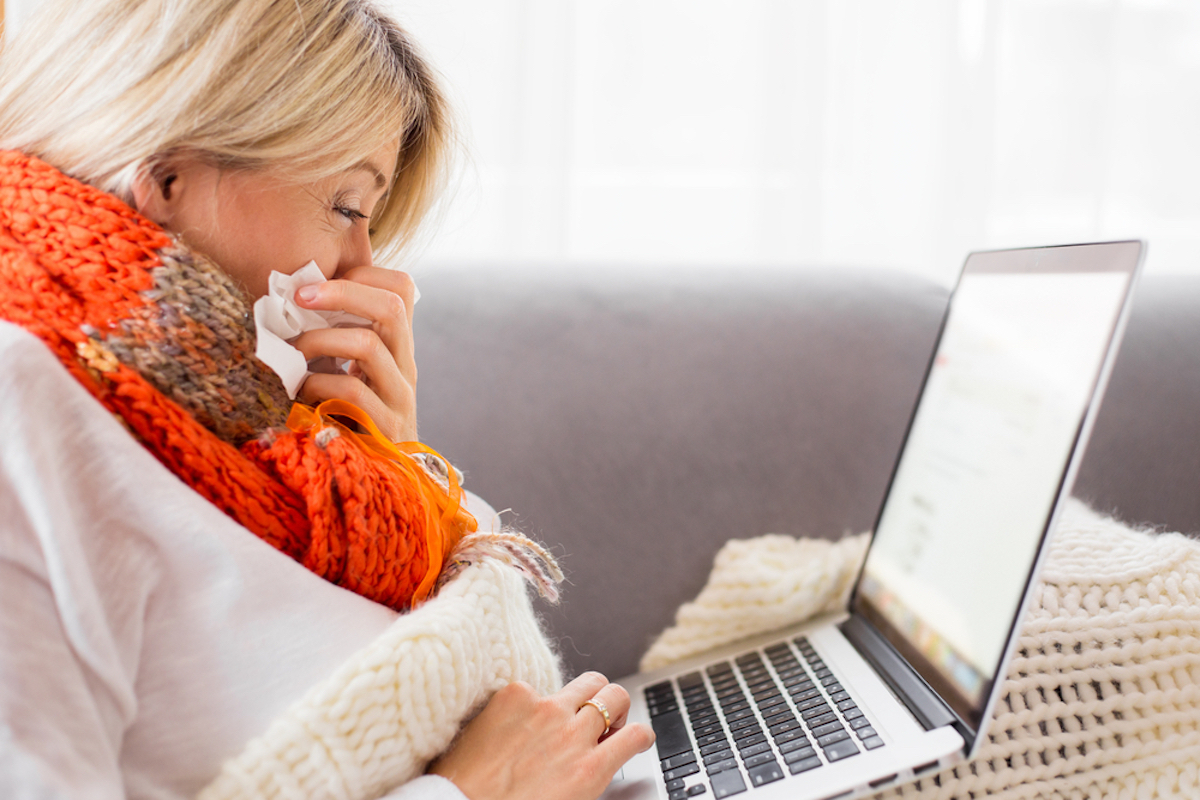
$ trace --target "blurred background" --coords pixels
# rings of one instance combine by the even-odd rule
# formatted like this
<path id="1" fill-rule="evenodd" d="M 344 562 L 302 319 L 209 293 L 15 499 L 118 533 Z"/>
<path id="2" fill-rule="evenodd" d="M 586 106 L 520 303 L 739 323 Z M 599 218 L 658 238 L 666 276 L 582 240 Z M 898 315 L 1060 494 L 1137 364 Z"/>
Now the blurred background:
<path id="1" fill-rule="evenodd" d="M 1196 0 L 638 0 L 383 0 L 405 24 L 443 76 L 460 119 L 464 154 L 437 229 L 412 268 L 552 272 L 574 267 L 634 280 L 677 271 L 725 274 L 839 266 L 885 267 L 916 273 L 948 286 L 970 249 L 1130 237 L 1149 239 L 1148 273 L 1200 272 L 1200 5 Z M 11 36 L 38 0 L 7 0 Z"/>

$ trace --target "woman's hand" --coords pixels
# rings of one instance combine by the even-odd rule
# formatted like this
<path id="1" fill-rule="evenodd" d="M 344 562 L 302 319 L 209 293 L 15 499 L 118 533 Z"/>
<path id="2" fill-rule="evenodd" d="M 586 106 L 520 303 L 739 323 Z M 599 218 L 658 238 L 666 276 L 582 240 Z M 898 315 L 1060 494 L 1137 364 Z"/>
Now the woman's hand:
<path id="1" fill-rule="evenodd" d="M 605 789 L 616 772 L 630 757 L 651 747 L 655 737 L 645 724 L 625 725 L 630 702 L 626 690 L 594 672 L 582 674 L 553 696 L 541 697 L 527 684 L 513 682 L 496 693 L 481 713 L 466 726 L 449 751 L 431 765 L 428 772 L 449 778 L 471 800 L 593 800 Z M 592 699 L 607 707 L 611 726 L 606 735 L 604 715 L 592 705 L 584 705 Z"/>
<path id="2" fill-rule="evenodd" d="M 345 311 L 373 321 L 371 328 L 330 328 L 305 332 L 292 343 L 309 360 L 322 355 L 355 360 L 350 374 L 313 374 L 306 379 L 299 392 L 301 399 L 314 405 L 328 399 L 343 399 L 363 409 L 392 442 L 417 441 L 415 388 L 417 377 L 412 326 L 412 312 L 415 288 L 410 276 L 405 273 L 382 268 L 365 266 L 351 269 L 337 279 L 300 288 L 296 294 L 296 303 L 308 309 Z"/>

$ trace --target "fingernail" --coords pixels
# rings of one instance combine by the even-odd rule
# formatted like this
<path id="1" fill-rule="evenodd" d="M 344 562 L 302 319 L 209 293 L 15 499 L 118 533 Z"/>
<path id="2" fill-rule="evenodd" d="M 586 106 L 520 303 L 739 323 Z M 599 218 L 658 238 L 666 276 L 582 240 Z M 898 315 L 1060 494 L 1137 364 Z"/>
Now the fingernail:
<path id="1" fill-rule="evenodd" d="M 319 292 L 317 285 L 305 285 L 296 290 L 296 295 L 300 301 L 311 302 L 317 299 Z"/>

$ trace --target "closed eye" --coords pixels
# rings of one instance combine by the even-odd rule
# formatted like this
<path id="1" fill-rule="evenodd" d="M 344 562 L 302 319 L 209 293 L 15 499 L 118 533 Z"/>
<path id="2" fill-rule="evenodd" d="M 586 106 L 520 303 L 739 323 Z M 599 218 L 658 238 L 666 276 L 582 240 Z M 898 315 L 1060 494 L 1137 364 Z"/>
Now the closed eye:
<path id="1" fill-rule="evenodd" d="M 356 209 L 344 206 L 335 206 L 334 210 L 349 220 L 353 223 L 368 219 L 368 215 L 365 214 Z"/>

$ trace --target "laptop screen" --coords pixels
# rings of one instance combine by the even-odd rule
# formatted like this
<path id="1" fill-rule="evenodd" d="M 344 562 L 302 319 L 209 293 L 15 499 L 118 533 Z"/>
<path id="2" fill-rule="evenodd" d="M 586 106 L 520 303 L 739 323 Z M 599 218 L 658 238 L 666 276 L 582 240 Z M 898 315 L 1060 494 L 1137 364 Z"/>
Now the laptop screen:
<path id="1" fill-rule="evenodd" d="M 997 671 L 1003 666 L 1016 620 L 1129 289 L 1141 248 L 1137 242 L 972 254 L 964 268 L 878 524 L 855 597 L 855 608 L 871 620 L 960 717 L 978 729 Z"/>

